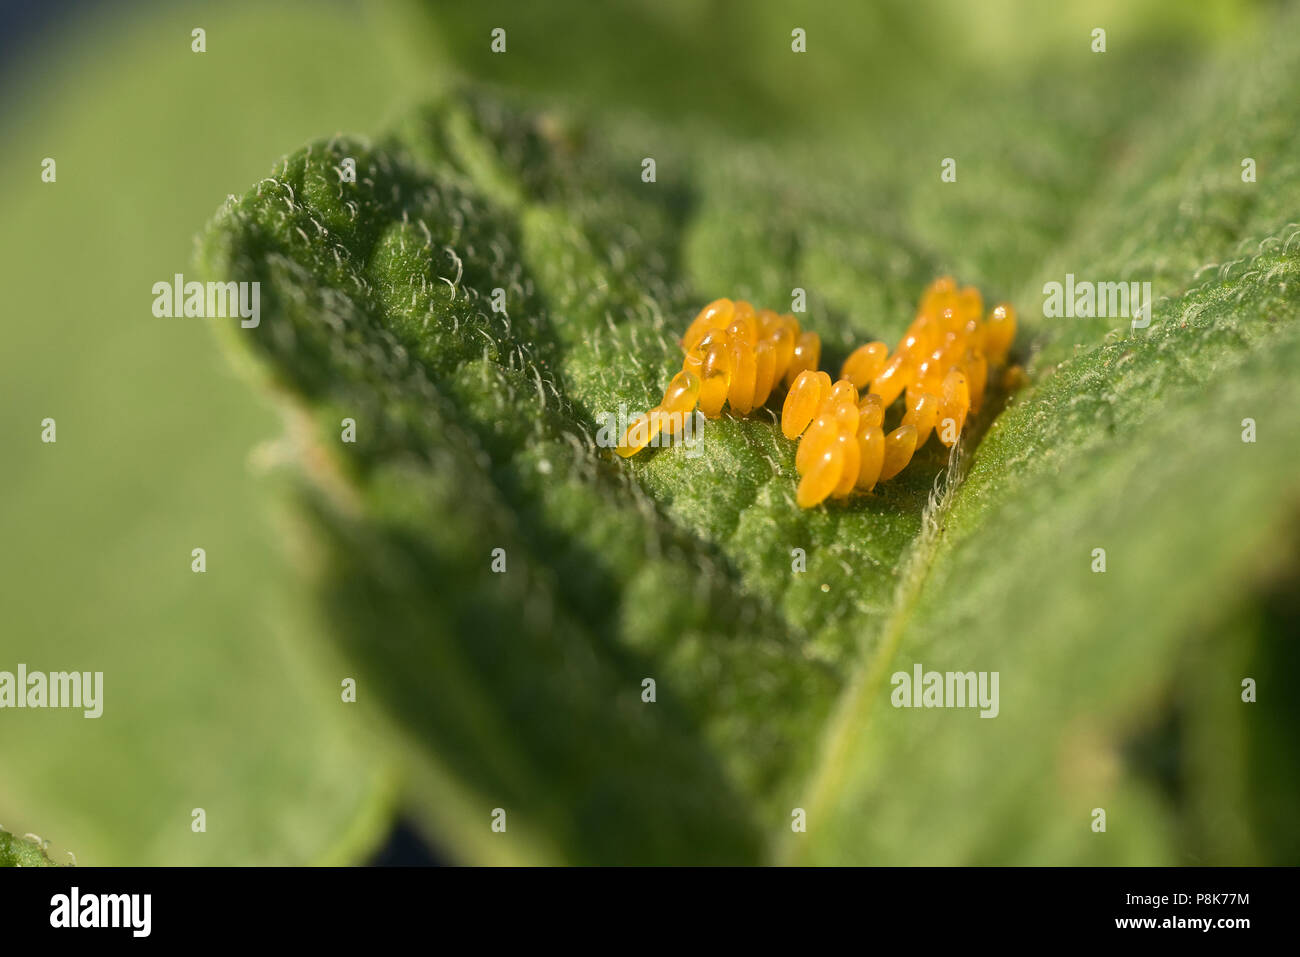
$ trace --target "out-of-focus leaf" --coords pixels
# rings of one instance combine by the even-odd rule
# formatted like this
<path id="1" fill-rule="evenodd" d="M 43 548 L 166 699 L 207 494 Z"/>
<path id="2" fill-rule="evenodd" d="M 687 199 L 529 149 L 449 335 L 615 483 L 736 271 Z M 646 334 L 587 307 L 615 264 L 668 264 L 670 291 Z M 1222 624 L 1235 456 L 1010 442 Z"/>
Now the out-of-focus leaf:
<path id="1" fill-rule="evenodd" d="M 357 861 L 384 838 L 394 792 L 389 760 L 363 731 L 364 697 L 354 710 L 340 700 L 341 668 L 307 640 L 320 626 L 284 550 L 283 483 L 250 464 L 252 447 L 278 434 L 277 410 L 248 391 L 214 350 L 209 320 L 155 318 L 151 286 L 188 270 L 193 233 L 215 204 L 251 179 L 275 156 L 324 126 L 376 122 L 375 101 L 394 94 L 398 77 L 354 10 L 301 3 L 92 9 L 55 19 L 51 37 L 4 61 L 0 181 L 6 343 L 0 353 L 0 596 L 0 671 L 102 671 L 105 709 L 97 720 L 73 710 L 0 710 L 0 824 L 47 838 L 59 863 L 71 852 L 82 865 L 296 864 Z M 191 53 L 190 30 L 207 28 L 208 52 Z M 57 160 L 57 181 L 41 182 L 39 160 Z M 193 548 L 206 548 L 207 573 L 191 572 Z M 57 443 L 41 443 L 41 421 L 57 421 Z M 335 62 L 345 57 L 357 74 L 339 84 Z M 207 832 L 191 830 L 195 807 L 206 810 Z"/>

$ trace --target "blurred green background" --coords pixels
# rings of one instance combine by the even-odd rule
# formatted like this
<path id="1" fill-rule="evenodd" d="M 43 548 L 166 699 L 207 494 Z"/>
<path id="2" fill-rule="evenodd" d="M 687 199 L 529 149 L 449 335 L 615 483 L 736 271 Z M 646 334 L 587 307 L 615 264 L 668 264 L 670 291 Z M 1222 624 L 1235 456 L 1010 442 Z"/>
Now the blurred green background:
<path id="1" fill-rule="evenodd" d="M 193 237 L 223 199 L 260 178 L 276 156 L 327 130 L 376 130 L 417 82 L 359 5 L 216 3 L 87 6 L 52 21 L 6 60 L 3 109 L 4 309 L 2 510 L 4 616 L 0 631 L 0 668 L 105 671 L 104 717 L 90 722 L 74 712 L 6 711 L 0 724 L 0 826 L 48 838 L 56 861 L 71 850 L 82 863 L 289 863 L 353 860 L 383 839 L 394 785 L 385 760 L 360 736 L 339 701 L 340 671 L 301 651 L 316 626 L 278 540 L 275 480 L 253 467 L 253 450 L 281 431 L 276 416 L 233 372 L 206 323 L 154 319 L 150 286 L 191 267 Z M 39 422 L 56 418 L 58 443 L 39 442 Z M 191 53 L 191 28 L 207 29 L 207 53 Z M 57 160 L 57 183 L 40 182 L 40 160 Z M 207 573 L 189 570 L 194 547 L 207 549 Z M 191 811 L 206 809 L 207 833 L 191 832 Z"/>
<path id="2" fill-rule="evenodd" d="M 401 763 L 369 708 L 341 706 L 338 681 L 350 671 L 318 637 L 324 625 L 295 567 L 281 506 L 287 484 L 274 469 L 281 426 L 275 410 L 234 374 L 204 321 L 156 320 L 150 313 L 152 283 L 191 269 L 192 238 L 228 194 L 246 191 L 280 155 L 333 131 L 375 136 L 413 105 L 464 77 L 568 104 L 578 114 L 650 117 L 701 137 L 724 136 L 790 157 L 800 176 L 816 180 L 823 151 L 875 166 L 929 161 L 951 128 L 965 136 L 1033 138 L 1033 129 L 982 127 L 978 105 L 1016 98 L 1025 124 L 1057 108 L 1051 96 L 1094 97 L 1117 131 L 1194 77 L 1199 64 L 1251 41 L 1275 13 L 1269 5 L 1240 2 L 957 3 L 819 3 L 794 12 L 780 2 L 492 3 L 150 3 L 64 7 L 6 45 L 0 113 L 4 345 L 0 353 L 0 590 L 0 669 L 105 671 L 105 716 L 92 722 L 73 712 L 0 712 L 0 826 L 49 838 L 54 859 L 71 850 L 82 864 L 318 863 L 363 861 L 384 843 L 402 799 Z M 1005 237 L 984 247 L 981 281 L 1008 288 L 1018 275 L 1001 263 L 1031 254 L 1068 225 L 1062 211 L 1042 208 L 1040 233 Z M 1097 24 L 1108 28 L 1110 80 L 1091 93 L 1068 82 L 1089 63 L 1088 33 Z M 777 66 L 793 23 L 808 29 L 810 55 Z M 1081 143 L 1076 176 L 1082 185 L 1108 156 Z M 509 56 L 490 54 L 488 32 L 508 26 Z M 58 420 L 57 444 L 40 443 L 42 418 Z M 190 572 L 192 548 L 207 549 L 207 573 Z M 40 182 L 42 158 L 57 160 L 57 183 Z M 206 29 L 207 53 L 190 52 L 192 28 Z M 191 831 L 191 809 L 206 810 L 207 833 Z M 1037 78 L 1049 69 L 1057 79 L 1039 103 Z"/>

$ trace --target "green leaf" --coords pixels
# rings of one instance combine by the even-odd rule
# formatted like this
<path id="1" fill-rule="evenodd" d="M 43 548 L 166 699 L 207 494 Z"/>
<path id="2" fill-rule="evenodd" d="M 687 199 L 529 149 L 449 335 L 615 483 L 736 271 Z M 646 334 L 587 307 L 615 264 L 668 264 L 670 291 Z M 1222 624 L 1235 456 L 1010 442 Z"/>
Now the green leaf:
<path id="1" fill-rule="evenodd" d="M 38 867 L 53 866 L 40 843 L 29 839 L 20 839 L 0 828 L 0 867 Z"/>
<path id="2" fill-rule="evenodd" d="M 1298 499 L 1292 457 L 1296 432 L 1295 238 L 1286 207 L 1300 183 L 1294 129 L 1274 121 L 1294 94 L 1295 52 L 1280 42 L 1238 52 L 1154 134 L 1182 68 L 1121 61 L 1103 73 L 1080 63 L 945 115 L 900 125 L 902 160 L 853 140 L 763 150 L 715 131 L 683 137 L 658 126 L 529 111 L 474 92 L 440 102 L 376 142 L 342 136 L 310 143 L 216 215 L 201 253 L 212 277 L 262 283 L 262 325 L 227 338 L 295 412 L 320 600 L 367 693 L 384 703 L 413 756 L 412 802 L 453 852 L 478 861 L 1144 862 L 1273 860 L 1265 835 L 1296 784 L 1259 764 L 1291 717 L 1274 702 L 1240 715 L 1241 648 L 1215 644 L 1216 623 L 1249 623 L 1264 572 L 1290 567 L 1271 554 Z M 680 360 L 674 339 L 703 300 L 731 294 L 782 307 L 795 285 L 810 290 L 809 326 L 823 333 L 832 370 L 856 341 L 899 333 L 924 282 L 947 269 L 1019 304 L 1028 326 L 1017 349 L 1036 379 L 1023 394 L 995 397 L 951 460 L 934 447 L 871 498 L 805 512 L 794 507 L 793 448 L 767 414 L 710 423 L 695 457 L 676 447 L 620 461 L 594 442 L 605 412 L 652 403 Z M 1043 282 L 1068 272 L 1104 280 L 1151 279 L 1161 300 L 1145 334 L 1118 323 L 1036 319 Z M 918 662 L 927 669 L 1000 672 L 1001 713 L 892 708 L 889 676 Z M 952 193 L 933 175 L 900 188 L 900 164 L 934 163 L 950 142 L 977 143 Z M 1229 746 L 1271 798 L 1260 802 L 1218 780 L 1212 748 Z M 1242 142 L 1271 163 L 1269 186 L 1240 183 L 1237 151 Z M 1242 418 L 1255 417 L 1268 439 L 1242 443 Z M 1090 832 L 1094 807 L 1108 808 L 1110 831 Z M 790 832 L 794 807 L 809 812 L 808 834 Z M 639 181 L 650 142 L 659 182 Z M 1090 571 L 1092 548 L 1107 548 L 1108 572 Z M 490 830 L 493 809 L 508 812 L 507 836 Z M 807 550 L 807 572 L 791 573 L 793 548 Z M 641 702 L 642 679 L 655 678 L 658 701 Z M 1265 627 L 1260 661 L 1281 653 Z M 1233 268 L 1207 275 L 1199 265 L 1232 258 Z M 356 421 L 356 443 L 340 441 L 343 419 Z M 1201 712 L 1233 714 L 1233 723 L 1197 720 Z M 357 182 L 340 175 L 344 158 L 356 160 Z M 506 291 L 507 313 L 491 309 L 495 289 Z M 1078 156 L 1080 140 L 1115 147 Z"/>

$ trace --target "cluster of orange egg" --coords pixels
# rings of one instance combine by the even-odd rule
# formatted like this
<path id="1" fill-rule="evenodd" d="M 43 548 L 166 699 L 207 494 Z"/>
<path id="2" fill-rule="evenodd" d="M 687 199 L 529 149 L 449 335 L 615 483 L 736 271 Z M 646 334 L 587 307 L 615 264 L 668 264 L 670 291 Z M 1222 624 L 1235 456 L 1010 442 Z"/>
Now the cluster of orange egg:
<path id="1" fill-rule="evenodd" d="M 844 363 L 838 382 L 817 368 L 821 349 L 817 334 L 801 330 L 795 317 L 753 308 L 747 301 L 715 300 L 701 311 L 681 341 L 685 354 L 682 370 L 673 379 L 659 405 L 631 422 L 616 451 L 626 458 L 646 447 L 662 430 L 676 428 L 697 406 L 706 417 L 718 418 L 725 405 L 740 416 L 765 403 L 780 383 L 786 387 L 781 426 L 786 437 L 799 440 L 795 464 L 800 477 L 796 500 L 804 508 L 870 488 L 900 472 L 934 431 L 945 446 L 955 445 L 968 413 L 979 410 L 991 368 L 1003 364 L 1015 334 L 1015 312 L 1009 304 L 998 305 L 985 317 L 980 292 L 943 276 L 926 289 L 915 319 L 891 356 L 885 342 L 871 342 L 856 349 Z M 885 410 L 905 394 L 905 409 L 899 427 L 884 433 Z"/>
<path id="2" fill-rule="evenodd" d="M 681 427 L 682 420 L 697 407 L 706 418 L 719 418 L 726 404 L 734 414 L 742 416 L 765 404 L 778 384 L 788 387 L 801 372 L 817 368 L 822 345 L 816 333 L 803 331 L 794 315 L 779 315 L 770 310 L 756 310 L 749 302 L 718 299 L 703 308 L 680 342 L 685 352 L 682 370 L 673 377 L 659 405 L 631 421 L 616 451 L 627 458 L 650 444 L 662 432 Z"/>
<path id="3" fill-rule="evenodd" d="M 782 430 L 787 437 L 799 440 L 795 464 L 800 477 L 796 498 L 800 507 L 810 508 L 830 497 L 845 497 L 857 490 L 867 490 L 899 473 L 933 432 L 949 448 L 956 443 L 968 414 L 980 410 L 991 367 L 1003 365 L 1015 334 L 1015 312 L 1009 304 L 998 305 L 985 318 L 981 294 L 973 287 L 958 288 L 953 279 L 943 276 L 925 292 L 916 317 L 891 356 L 885 342 L 871 342 L 856 349 L 843 364 L 840 379 L 833 383 L 824 371 L 801 372 L 791 384 L 782 411 Z M 899 426 L 886 434 L 883 430 L 885 412 L 902 394 L 905 409 Z"/>

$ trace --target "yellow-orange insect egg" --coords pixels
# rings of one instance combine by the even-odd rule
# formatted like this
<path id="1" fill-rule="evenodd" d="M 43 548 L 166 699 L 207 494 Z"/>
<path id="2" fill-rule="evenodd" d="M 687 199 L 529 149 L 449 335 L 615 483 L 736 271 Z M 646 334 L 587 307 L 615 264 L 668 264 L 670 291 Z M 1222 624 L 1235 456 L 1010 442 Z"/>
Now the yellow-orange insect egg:
<path id="1" fill-rule="evenodd" d="M 752 327 L 738 317 L 728 328 L 730 340 L 731 364 L 731 377 L 727 398 L 733 412 L 738 415 L 746 415 L 753 409 L 756 384 L 756 359 L 753 343 Z"/>
<path id="2" fill-rule="evenodd" d="M 886 364 L 884 368 L 871 384 L 870 392 L 880 396 L 884 407 L 888 407 L 902 392 L 912 377 L 913 369 L 906 355 L 895 355 Z"/>
<path id="3" fill-rule="evenodd" d="M 693 411 L 698 400 L 701 384 L 699 378 L 690 372 L 683 370 L 674 376 L 663 395 L 660 407 L 670 413 L 686 414 Z"/>
<path id="4" fill-rule="evenodd" d="M 690 372 L 698 378 L 702 375 L 703 353 L 699 348 L 697 343 L 697 346 L 688 351 L 684 357 L 682 366 L 682 370 Z"/>
<path id="5" fill-rule="evenodd" d="M 939 316 L 939 326 L 943 332 L 956 332 L 962 328 L 966 320 L 959 308 L 954 305 L 945 307 L 941 312 Z"/>
<path id="6" fill-rule="evenodd" d="M 983 299 L 978 289 L 972 286 L 966 286 L 961 289 L 958 295 L 958 310 L 964 323 L 972 319 L 980 319 L 984 314 Z"/>
<path id="7" fill-rule="evenodd" d="M 729 336 L 725 328 L 713 329 L 706 332 L 687 352 L 683 361 L 683 370 L 690 372 L 702 380 L 704 359 L 712 345 L 720 342 L 729 346 Z"/>
<path id="8" fill-rule="evenodd" d="M 777 325 L 769 335 L 768 339 L 772 344 L 774 355 L 774 384 L 784 381 L 793 357 L 798 332 L 796 327 L 781 316 Z"/>
<path id="9" fill-rule="evenodd" d="M 756 357 L 753 347 L 747 343 L 733 343 L 731 355 L 731 379 L 727 398 L 733 412 L 737 415 L 743 416 L 748 414 L 753 410 L 756 385 Z"/>
<path id="10" fill-rule="evenodd" d="M 689 327 L 681 342 L 682 347 L 689 353 L 709 331 L 726 327 L 733 319 L 735 305 L 730 299 L 720 298 L 711 302 L 703 308 Z"/>
<path id="11" fill-rule="evenodd" d="M 958 289 L 957 283 L 954 277 L 950 275 L 943 275 L 935 279 L 926 290 L 924 295 L 928 296 L 951 295 L 956 293 Z"/>
<path id="12" fill-rule="evenodd" d="M 802 508 L 811 508 L 825 500 L 836 488 L 843 471 L 844 461 L 843 451 L 839 444 L 833 442 L 812 462 L 799 482 L 796 495 L 797 504 Z"/>
<path id="13" fill-rule="evenodd" d="M 860 466 L 860 446 L 855 432 L 841 429 L 836 432 L 835 441 L 841 450 L 843 461 L 840 478 L 831 494 L 834 498 L 842 498 L 847 496 L 854 490 Z"/>
<path id="14" fill-rule="evenodd" d="M 969 319 L 962 330 L 962 338 L 966 348 L 983 351 L 984 347 L 984 325 L 981 319 Z"/>
<path id="15" fill-rule="evenodd" d="M 752 317 L 748 321 L 738 316 L 726 328 L 728 339 L 734 343 L 738 341 L 753 345 L 756 340 L 756 324 Z"/>
<path id="16" fill-rule="evenodd" d="M 803 474 L 814 460 L 835 440 L 838 430 L 834 416 L 823 414 L 817 417 L 802 435 L 796 450 L 795 466 L 798 473 Z"/>
<path id="17" fill-rule="evenodd" d="M 766 338 L 774 332 L 781 320 L 777 313 L 773 310 L 769 309 L 759 309 L 756 313 L 757 328 L 758 332 L 756 342 Z"/>
<path id="18" fill-rule="evenodd" d="M 856 404 L 847 402 L 835 406 L 831 409 L 831 414 L 835 420 L 838 431 L 856 436 L 860 418 L 859 408 Z"/>
<path id="19" fill-rule="evenodd" d="M 917 346 L 929 344 L 929 348 L 933 349 L 933 344 L 941 332 L 942 328 L 937 314 L 923 313 L 915 317 L 908 331 L 916 336 L 921 340 Z"/>
<path id="20" fill-rule="evenodd" d="M 907 387 L 909 408 L 919 394 L 927 392 L 940 395 L 942 390 L 942 383 L 950 364 L 946 362 L 942 351 L 937 351 L 920 363 Z"/>
<path id="21" fill-rule="evenodd" d="M 815 332 L 808 331 L 801 333 L 796 343 L 790 364 L 786 371 L 785 378 L 787 384 L 791 384 L 796 376 L 802 371 L 816 369 L 820 360 L 821 345 L 819 336 Z"/>
<path id="22" fill-rule="evenodd" d="M 996 306 L 987 319 L 985 326 L 985 352 L 990 362 L 1000 364 L 1004 362 L 1016 333 L 1016 314 L 1014 308 L 1008 304 L 1003 303 Z"/>
<path id="23" fill-rule="evenodd" d="M 732 370 L 730 345 L 725 334 L 709 345 L 704 356 L 700 378 L 701 384 L 699 407 L 702 413 L 709 418 L 716 418 L 720 416 L 730 388 Z"/>
<path id="24" fill-rule="evenodd" d="M 842 378 L 834 382 L 831 388 L 823 399 L 823 408 L 832 409 L 844 404 L 856 405 L 858 401 L 858 390 L 851 381 Z"/>
<path id="25" fill-rule="evenodd" d="M 615 450 L 621 457 L 628 458 L 645 448 L 657 435 L 662 421 L 661 416 L 655 414 L 658 410 L 651 410 L 632 419 L 629 423 Z"/>
<path id="26" fill-rule="evenodd" d="M 942 276 L 935 280 L 926 290 L 921 299 L 919 311 L 937 317 L 945 306 L 951 305 L 957 293 L 958 288 L 955 279 L 950 276 Z"/>
<path id="27" fill-rule="evenodd" d="M 964 425 L 965 419 L 970 407 L 969 387 L 966 377 L 960 370 L 953 368 L 946 376 L 943 383 L 938 421 L 940 442 L 949 447 L 954 445 Z M 947 425 L 950 419 L 953 426 Z"/>
<path id="28" fill-rule="evenodd" d="M 894 354 L 906 356 L 913 361 L 918 357 L 929 353 L 934 347 L 935 340 L 939 332 L 936 321 L 925 314 L 917 318 L 908 329 L 900 340 Z"/>
<path id="29" fill-rule="evenodd" d="M 971 350 L 967 354 L 962 364 L 962 370 L 967 377 L 970 400 L 970 408 L 972 413 L 977 413 L 981 407 L 986 388 L 988 375 L 988 362 L 982 351 L 976 350 Z"/>
<path id="30" fill-rule="evenodd" d="M 869 491 L 873 488 L 879 479 L 884 459 L 884 433 L 879 425 L 869 425 L 861 419 L 857 438 L 859 447 L 859 469 L 855 481 L 855 487 L 860 490 Z"/>
<path id="31" fill-rule="evenodd" d="M 812 370 L 804 370 L 795 379 L 785 397 L 781 417 L 782 432 L 787 438 L 794 439 L 805 431 L 820 407 L 823 390 L 822 380 Z"/>
<path id="32" fill-rule="evenodd" d="M 922 392 L 914 396 L 910 388 L 907 399 L 907 410 L 900 424 L 914 426 L 917 433 L 916 448 L 923 446 L 930 435 L 938 418 L 941 400 L 939 396 L 929 392 Z"/>
<path id="33" fill-rule="evenodd" d="M 756 311 L 751 303 L 743 300 L 735 301 L 733 316 L 731 325 L 738 323 L 746 329 L 751 342 L 756 341 L 758 334 L 758 323 Z"/>
<path id="34" fill-rule="evenodd" d="M 871 426 L 880 426 L 883 422 L 885 410 L 883 401 L 880 395 L 872 393 L 861 398 L 858 405 L 859 415 L 859 423 L 866 422 Z"/>
<path id="35" fill-rule="evenodd" d="M 879 480 L 884 481 L 893 477 L 901 471 L 910 461 L 917 445 L 918 435 L 917 429 L 912 424 L 901 425 L 884 438 L 884 457 Z"/>
<path id="36" fill-rule="evenodd" d="M 775 373 L 775 350 L 772 342 L 768 339 L 763 339 L 755 346 L 755 383 L 753 401 L 754 408 L 764 405 L 770 396 L 776 380 Z"/>
<path id="37" fill-rule="evenodd" d="M 727 331 L 726 326 L 722 328 L 711 330 L 699 341 L 693 351 L 699 352 L 701 355 L 705 354 L 712 345 L 720 343 L 724 345 L 729 345 L 730 341 L 730 335 Z"/>
<path id="38" fill-rule="evenodd" d="M 888 346 L 883 342 L 876 341 L 868 343 L 859 347 L 851 353 L 842 366 L 841 378 L 848 380 L 859 389 L 865 389 L 882 370 L 888 358 Z"/>
<path id="39" fill-rule="evenodd" d="M 652 414 L 658 415 L 660 420 L 658 424 L 659 432 L 665 435 L 671 436 L 681 431 L 685 424 L 685 420 L 693 413 L 689 411 L 685 413 L 672 413 L 660 406 L 652 410 Z"/>

